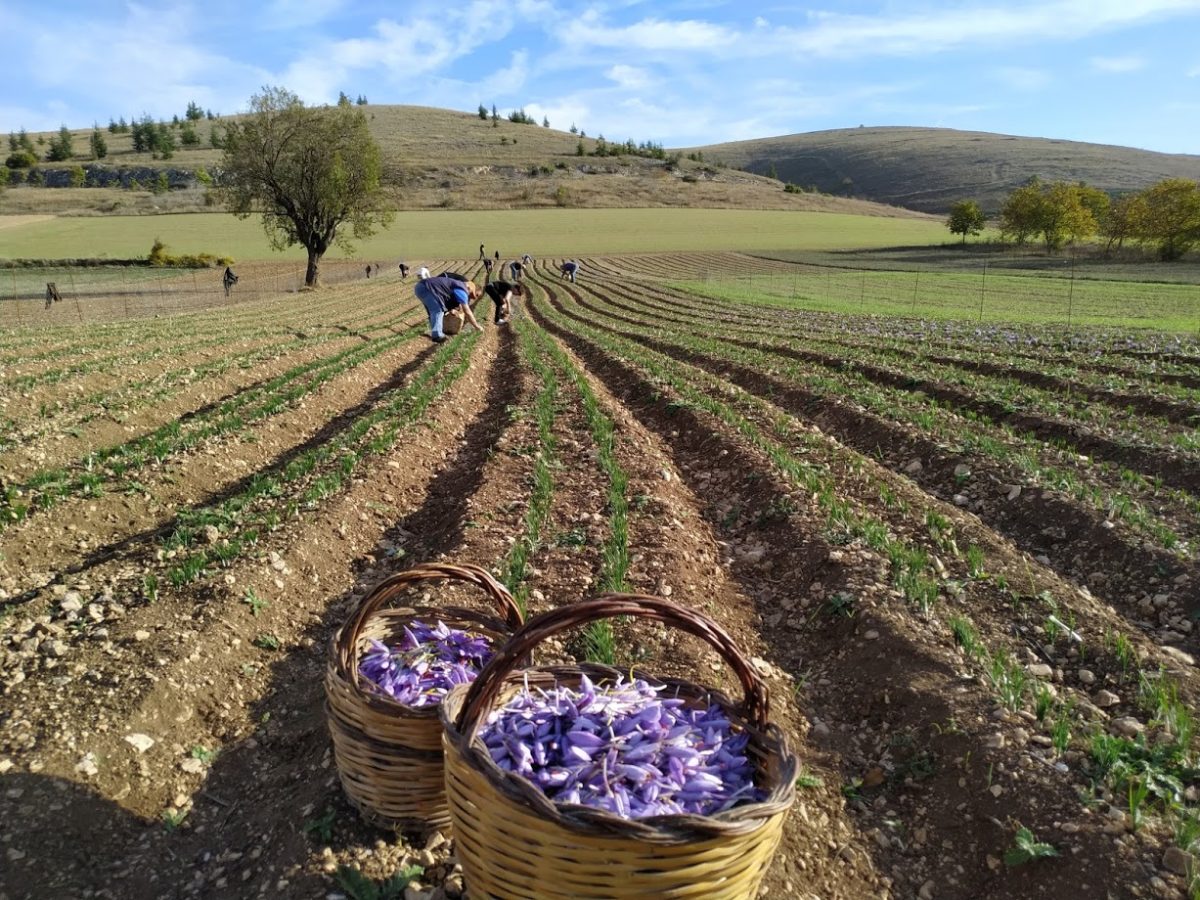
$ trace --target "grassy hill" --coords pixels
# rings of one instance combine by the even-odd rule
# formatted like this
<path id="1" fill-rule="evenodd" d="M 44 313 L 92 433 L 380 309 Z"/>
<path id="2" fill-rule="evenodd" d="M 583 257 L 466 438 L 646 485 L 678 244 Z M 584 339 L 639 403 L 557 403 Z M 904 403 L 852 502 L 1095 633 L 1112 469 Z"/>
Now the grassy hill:
<path id="1" fill-rule="evenodd" d="M 556 128 L 480 119 L 477 114 L 417 106 L 369 105 L 362 108 L 383 151 L 386 183 L 397 209 L 637 208 L 678 207 L 820 211 L 884 216 L 941 215 L 958 199 L 975 198 L 992 214 L 1008 192 L 1035 174 L 1047 180 L 1082 181 L 1113 193 L 1140 189 L 1170 176 L 1200 180 L 1200 156 L 1163 154 L 1122 147 L 934 128 L 892 127 L 844 129 L 686 148 L 676 165 L 638 156 L 594 156 L 600 134 L 584 138 Z M 136 168 L 138 181 L 147 186 L 159 169 L 171 171 L 173 184 L 192 187 L 163 194 L 113 188 L 16 188 L 0 192 L 0 214 L 138 214 L 205 210 L 204 191 L 189 177 L 197 168 L 217 169 L 222 151 L 211 146 L 211 132 L 222 128 L 226 118 L 195 122 L 199 146 L 178 149 L 171 160 L 153 160 L 148 153 L 133 153 L 131 135 L 103 132 L 110 152 L 103 166 Z M 91 166 L 88 128 L 72 132 L 76 158 L 50 167 Z M 808 193 L 784 193 L 781 180 L 816 190 Z M 607 142 L 640 141 L 646 136 L 610 134 Z M 30 134 L 48 144 L 52 133 Z"/>
<path id="2" fill-rule="evenodd" d="M 1165 154 L 1131 148 L 1049 139 L 920 127 L 865 127 L 798 134 L 700 147 L 705 159 L 763 174 L 773 171 L 782 180 L 836 194 L 853 196 L 932 213 L 943 213 L 958 199 L 976 199 L 989 214 L 997 210 L 1008 193 L 1035 174 L 1048 181 L 1082 181 L 1113 194 L 1142 189 L 1165 178 L 1181 177 L 1200 181 L 1200 156 Z"/>
<path id="3" fill-rule="evenodd" d="M 816 211 L 912 218 L 920 214 L 851 198 L 785 193 L 779 181 L 732 168 L 686 159 L 669 166 L 663 160 L 632 156 L 593 156 L 600 134 L 582 138 L 567 131 L 537 125 L 484 121 L 475 114 L 417 106 L 365 105 L 371 130 L 382 147 L 386 184 L 397 209 L 639 208 L 682 207 Z M 205 211 L 203 188 L 193 183 L 189 188 L 156 195 L 148 191 L 113 188 L 37 188 L 22 186 L 0 192 L 0 214 L 125 214 Z M 103 132 L 110 153 L 100 164 L 110 168 L 137 167 L 141 184 L 148 185 L 159 169 L 171 171 L 173 183 L 187 181 L 187 174 L 201 167 L 215 172 L 222 153 L 211 146 L 211 131 L 222 128 L 223 118 L 195 122 L 199 146 L 178 149 L 170 160 L 154 160 L 149 153 L 133 153 L 131 135 Z M 88 152 L 91 128 L 72 132 L 76 157 L 65 163 L 43 164 L 61 169 L 96 164 Z M 640 135 L 606 135 L 608 142 L 645 140 Z M 30 134 L 49 143 L 52 133 Z"/>

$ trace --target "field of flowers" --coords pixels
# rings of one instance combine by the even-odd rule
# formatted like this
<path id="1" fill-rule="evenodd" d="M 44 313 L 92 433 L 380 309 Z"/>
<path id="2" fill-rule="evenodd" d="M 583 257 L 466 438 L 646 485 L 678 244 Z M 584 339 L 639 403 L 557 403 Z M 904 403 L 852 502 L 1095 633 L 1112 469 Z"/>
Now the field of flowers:
<path id="1" fill-rule="evenodd" d="M 707 614 L 737 638 L 771 691 L 772 714 L 801 756 L 798 797 L 761 895 L 780 898 L 1199 897 L 1200 785 L 1194 718 L 1200 645 L 1200 342 L 1184 334 L 1035 324 L 805 310 L 790 294 L 822 296 L 821 275 L 801 265 L 731 253 L 583 257 L 577 285 L 559 278 L 556 259 L 538 259 L 511 324 L 495 327 L 484 299 L 486 331 L 431 344 L 423 310 L 397 271 L 304 293 L 265 289 L 204 310 L 145 309 L 143 318 L 97 315 L 0 330 L 0 897 L 142 897 L 363 896 L 405 871 L 411 896 L 459 898 L 465 888 L 452 841 L 372 829 L 345 800 L 332 758 L 322 683 L 330 637 L 376 583 L 415 562 L 472 562 L 491 570 L 531 614 L 613 590 L 658 594 Z M 660 626 L 614 619 L 566 637 L 551 653 L 736 688 L 736 680 L 704 644 Z M 499 732 L 489 737 L 518 769 L 526 761 Z M 438 259 L 428 265 L 474 274 L 477 263 Z"/>

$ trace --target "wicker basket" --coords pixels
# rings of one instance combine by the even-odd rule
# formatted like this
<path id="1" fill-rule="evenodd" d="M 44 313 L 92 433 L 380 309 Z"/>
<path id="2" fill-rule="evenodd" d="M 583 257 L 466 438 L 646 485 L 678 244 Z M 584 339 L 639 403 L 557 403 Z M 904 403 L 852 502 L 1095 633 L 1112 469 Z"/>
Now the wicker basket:
<path id="1" fill-rule="evenodd" d="M 333 637 L 325 680 L 327 717 L 340 778 L 348 798 L 368 822 L 386 827 L 444 828 L 449 820 L 444 787 L 441 727 L 437 706 L 409 707 L 369 688 L 361 679 L 358 669 L 361 655 L 372 638 L 390 645 L 398 641 L 405 625 L 417 618 L 432 623 L 440 620 L 451 626 L 488 635 L 498 648 L 522 622 L 522 615 L 508 591 L 485 570 L 469 565 L 426 564 L 401 572 L 383 581 L 364 599 L 350 619 Z M 462 607 L 403 605 L 403 597 L 425 583 L 461 582 L 482 589 L 501 618 Z"/>
<path id="2" fill-rule="evenodd" d="M 767 688 L 725 631 L 704 616 L 657 597 L 610 594 L 552 611 L 529 621 L 492 660 L 472 685 L 456 687 L 441 704 L 446 753 L 445 775 L 457 856 L 463 867 L 470 900 L 556 900 L 648 898 L 704 898 L 710 900 L 741 900 L 754 897 L 780 840 L 784 820 L 793 801 L 798 764 L 779 728 L 768 723 Z M 697 636 L 716 648 L 737 674 L 745 695 L 738 705 L 719 692 L 685 681 L 653 678 L 635 671 L 633 676 L 669 686 L 669 692 L 697 705 L 718 704 L 734 723 L 750 733 L 747 755 L 756 763 L 758 785 L 768 794 L 763 802 L 749 803 L 711 816 L 679 815 L 627 820 L 607 812 L 579 806 L 557 806 L 526 779 L 498 768 L 477 734 L 489 713 L 523 687 L 577 686 L 583 673 L 599 684 L 630 673 L 592 664 L 514 670 L 538 643 L 563 629 L 615 615 L 655 619 Z"/>
<path id="3" fill-rule="evenodd" d="M 465 315 L 456 308 L 449 311 L 444 314 L 442 326 L 443 334 L 448 335 L 457 335 L 461 330 L 465 322 Z"/>

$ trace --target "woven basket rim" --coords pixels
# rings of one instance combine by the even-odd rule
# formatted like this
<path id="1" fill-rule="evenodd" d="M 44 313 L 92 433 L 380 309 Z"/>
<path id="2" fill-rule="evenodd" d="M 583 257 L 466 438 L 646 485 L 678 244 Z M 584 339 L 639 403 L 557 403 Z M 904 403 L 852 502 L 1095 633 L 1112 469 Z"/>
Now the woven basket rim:
<path id="1" fill-rule="evenodd" d="M 713 815 L 679 814 L 631 819 L 588 806 L 556 803 L 522 775 L 503 770 L 493 761 L 476 728 L 469 734 L 458 731 L 455 719 L 470 685 L 456 686 L 439 707 L 446 742 L 452 745 L 461 763 L 471 766 L 495 784 L 506 798 L 559 826 L 589 836 L 633 837 L 650 842 L 677 843 L 741 834 L 760 828 L 772 817 L 787 810 L 793 804 L 799 763 L 782 729 L 770 722 L 763 730 L 747 722 L 737 712 L 737 705 L 721 691 L 681 679 L 663 679 L 638 669 L 621 671 L 605 666 L 584 663 L 577 666 L 535 666 L 506 678 L 505 687 L 521 685 L 526 673 L 554 673 L 556 680 L 586 674 L 599 684 L 632 674 L 654 685 L 677 686 L 724 708 L 734 725 L 747 732 L 756 748 L 778 761 L 778 775 L 765 786 L 767 797 L 762 801 L 741 804 Z M 447 765 L 457 764 L 450 753 L 446 755 Z M 759 776 L 770 774 L 760 765 Z"/>
<path id="2" fill-rule="evenodd" d="M 561 827 L 588 836 L 608 836 L 670 844 L 744 834 L 767 825 L 771 818 L 788 810 L 794 801 L 798 759 L 789 747 L 786 734 L 767 719 L 767 690 L 727 633 L 705 616 L 664 599 L 642 595 L 608 594 L 534 617 L 519 630 L 472 684 L 456 686 L 438 707 L 445 741 L 455 751 L 446 755 L 448 778 L 451 766 L 469 765 L 498 787 L 504 797 Z M 494 708 L 500 691 L 524 682 L 529 674 L 552 676 L 556 681 L 586 674 L 603 683 L 628 674 L 721 706 L 735 724 L 747 732 L 760 760 L 758 776 L 771 776 L 764 759 L 776 764 L 765 800 L 740 805 L 714 815 L 683 814 L 630 819 L 590 807 L 555 803 L 524 777 L 498 768 L 478 735 L 481 723 Z M 594 663 L 516 668 L 519 658 L 543 639 L 570 626 L 618 615 L 639 615 L 664 621 L 698 636 L 715 648 L 738 675 L 746 694 L 739 705 L 719 690 L 684 679 L 661 678 L 639 669 L 624 671 Z"/>
<path id="3" fill-rule="evenodd" d="M 368 639 L 360 630 L 353 655 L 348 658 L 343 651 L 344 625 L 330 638 L 329 657 L 329 673 L 351 688 L 357 699 L 379 712 L 390 714 L 401 713 L 412 717 L 437 718 L 439 703 L 419 707 L 402 703 L 370 686 L 365 686 L 362 677 L 351 677 L 349 665 L 353 665 L 356 672 L 362 644 Z M 391 608 L 377 612 L 366 621 L 372 622 L 383 616 L 394 617 L 397 621 L 393 625 L 397 628 L 414 620 L 449 619 L 459 623 L 470 623 L 478 630 L 486 633 L 497 647 L 512 635 L 506 622 L 488 614 L 460 607 L 434 606 L 411 606 L 402 608 Z"/>
<path id="4" fill-rule="evenodd" d="M 374 617 L 396 610 L 395 617 L 416 618 L 422 613 L 470 622 L 487 632 L 498 650 L 501 637 L 507 638 L 523 624 L 524 616 L 508 589 L 485 569 L 473 564 L 424 563 L 394 574 L 380 582 L 363 598 L 344 624 L 332 635 L 329 651 L 328 675 L 346 683 L 358 698 L 378 712 L 392 714 L 403 712 L 416 717 L 436 718 L 438 704 L 418 708 L 400 703 L 382 693 L 363 687 L 358 670 L 362 631 Z M 459 582 L 480 587 L 496 614 L 457 606 L 441 605 L 427 606 L 406 602 L 396 606 L 390 605 L 395 599 L 404 597 L 424 582 Z"/>

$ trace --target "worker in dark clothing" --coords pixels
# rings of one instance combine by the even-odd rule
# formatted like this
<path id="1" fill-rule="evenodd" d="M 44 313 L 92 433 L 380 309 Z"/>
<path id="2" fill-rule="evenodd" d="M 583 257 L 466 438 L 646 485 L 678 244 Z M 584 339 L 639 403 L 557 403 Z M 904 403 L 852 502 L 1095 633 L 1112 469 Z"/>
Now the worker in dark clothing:
<path id="1" fill-rule="evenodd" d="M 511 301 L 514 296 L 519 297 L 524 296 L 524 289 L 522 285 L 508 282 L 502 280 L 488 283 L 483 290 L 494 302 L 494 323 L 498 325 L 506 324 L 511 316 Z"/>

